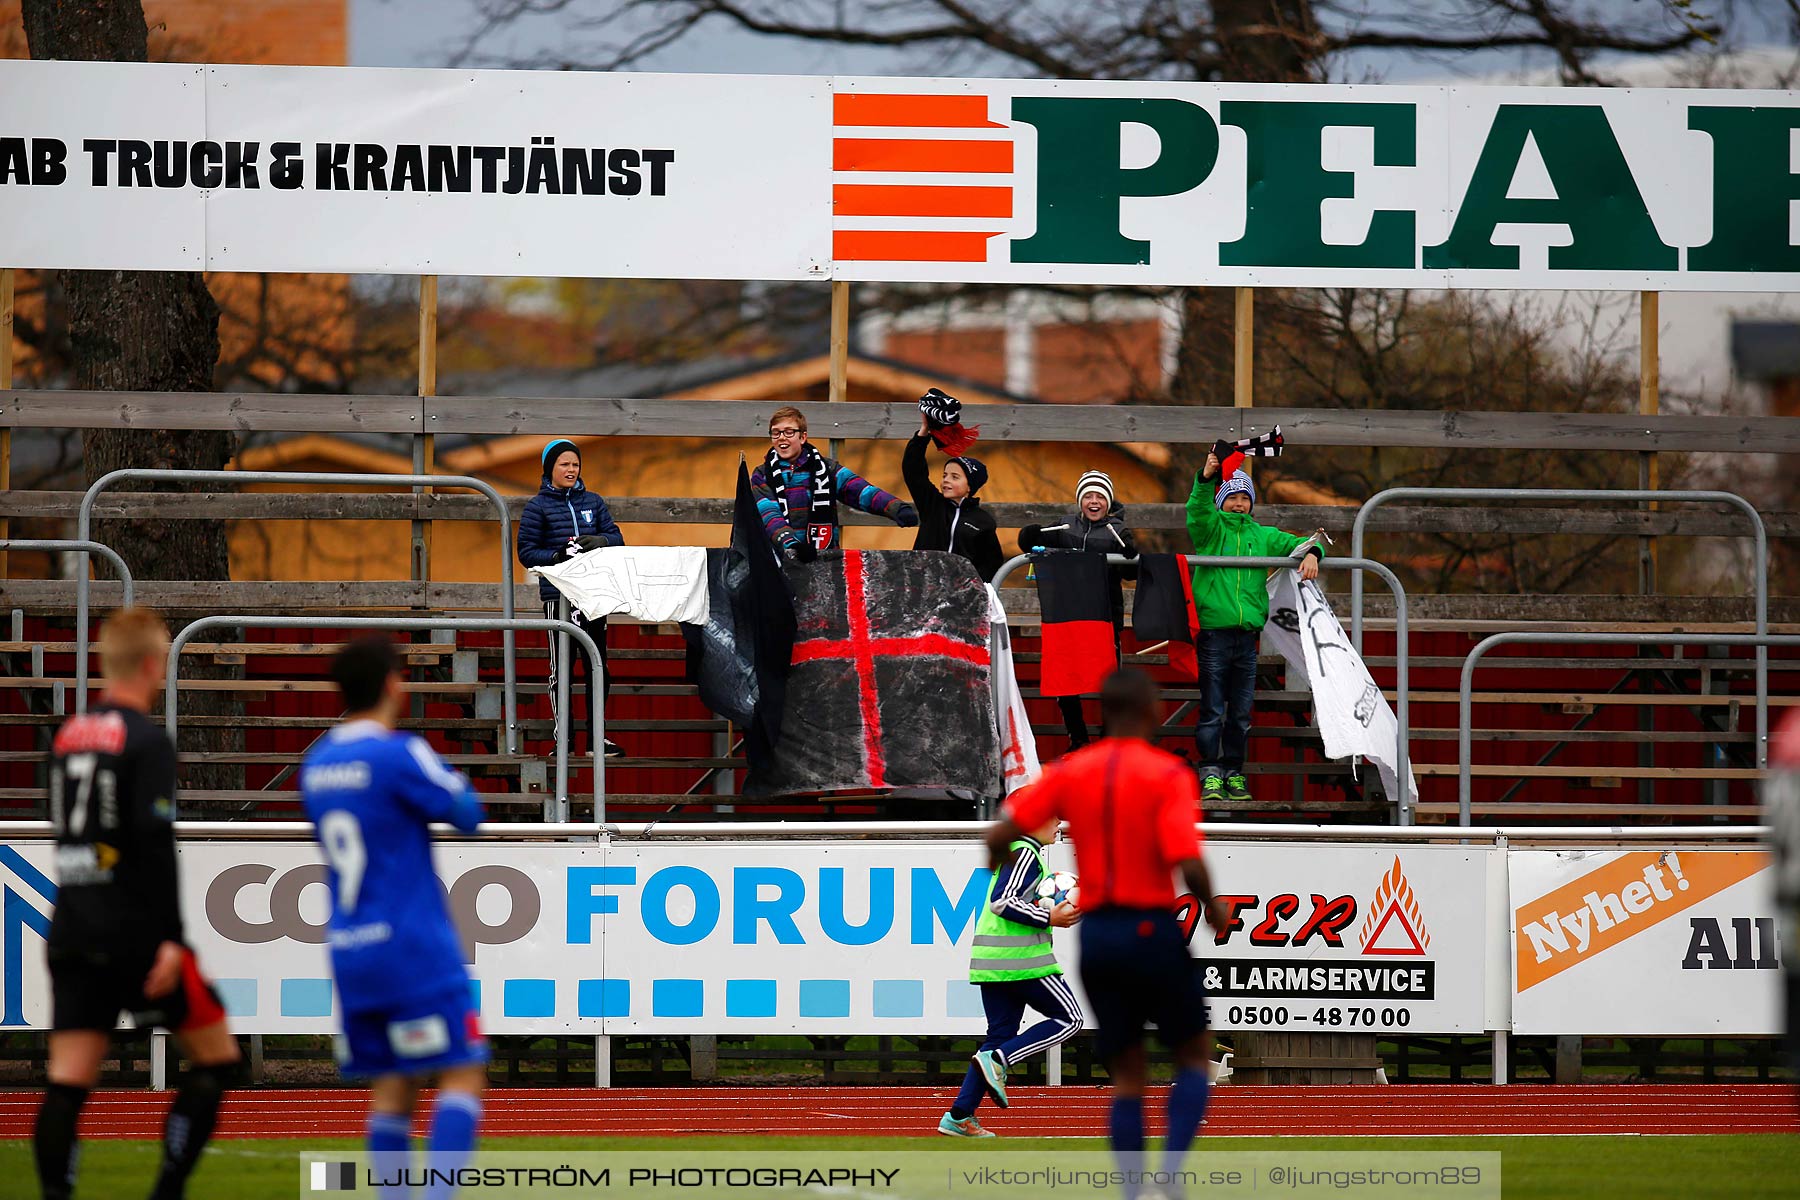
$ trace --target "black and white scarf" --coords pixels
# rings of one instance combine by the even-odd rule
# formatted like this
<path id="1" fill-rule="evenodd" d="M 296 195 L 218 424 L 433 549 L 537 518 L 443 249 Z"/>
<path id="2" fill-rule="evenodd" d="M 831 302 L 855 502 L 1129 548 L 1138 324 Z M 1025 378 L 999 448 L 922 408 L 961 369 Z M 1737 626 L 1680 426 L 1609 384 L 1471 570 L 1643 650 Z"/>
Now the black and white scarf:
<path id="1" fill-rule="evenodd" d="M 804 533 L 812 525 L 836 525 L 836 491 L 832 470 L 825 459 L 810 442 L 803 449 L 800 456 L 791 463 L 783 461 L 773 448 L 768 452 L 764 465 L 764 476 L 789 526 Z"/>
<path id="2" fill-rule="evenodd" d="M 1227 481 L 1242 466 L 1246 456 L 1263 457 L 1281 456 L 1284 446 L 1284 439 L 1278 423 L 1269 432 L 1249 438 L 1236 441 L 1219 440 L 1214 444 L 1213 452 L 1220 461 L 1220 478 Z"/>

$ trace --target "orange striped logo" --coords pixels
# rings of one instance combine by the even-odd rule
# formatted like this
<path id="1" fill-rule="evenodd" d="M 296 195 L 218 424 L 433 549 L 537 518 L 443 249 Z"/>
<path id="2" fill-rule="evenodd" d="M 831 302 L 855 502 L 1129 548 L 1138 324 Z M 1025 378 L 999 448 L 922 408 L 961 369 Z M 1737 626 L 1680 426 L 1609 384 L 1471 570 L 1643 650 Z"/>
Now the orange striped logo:
<path id="1" fill-rule="evenodd" d="M 892 262 L 985 262 L 989 240 L 1004 232 L 993 225 L 1012 219 L 1014 190 L 1010 183 L 987 182 L 995 176 L 1011 176 L 1015 168 L 1013 140 L 992 136 L 1010 127 L 988 120 L 986 95 L 961 95 L 840 93 L 834 96 L 834 257 L 841 260 Z"/>

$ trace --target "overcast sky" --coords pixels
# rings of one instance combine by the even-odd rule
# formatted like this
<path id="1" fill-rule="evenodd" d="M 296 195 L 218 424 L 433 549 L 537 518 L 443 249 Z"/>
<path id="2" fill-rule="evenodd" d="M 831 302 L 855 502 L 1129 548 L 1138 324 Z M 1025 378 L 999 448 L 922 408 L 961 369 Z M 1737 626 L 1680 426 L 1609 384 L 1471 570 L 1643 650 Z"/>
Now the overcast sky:
<path id="1" fill-rule="evenodd" d="M 939 49 L 897 51 L 873 47 L 842 47 L 748 34 L 715 17 L 636 66 L 638 70 L 730 73 L 1003 75 L 1021 73 L 1007 62 L 961 59 L 944 67 Z M 465 47 L 480 23 L 476 0 L 351 0 L 350 63 L 363 66 L 445 66 Z M 594 61 L 591 46 L 620 37 L 613 29 L 596 32 L 574 28 L 569 13 L 524 19 L 483 40 L 476 66 L 525 61 L 546 66 Z M 1396 54 L 1368 55 L 1342 67 L 1350 80 L 1424 81 L 1516 74 L 1553 67 L 1551 56 L 1510 51 L 1466 54 L 1428 59 Z M 1779 0 L 1704 0 L 1696 6 L 1705 13 L 1729 12 L 1738 47 L 1787 43 L 1786 6 Z M 1583 0 L 1582 9 L 1643 20 L 1662 0 Z M 1366 0 L 1388 11 L 1460 8 L 1464 0 Z M 615 0 L 579 0 L 570 7 L 579 19 L 618 11 Z M 1092 0 L 1019 0 L 1017 9 L 1083 4 Z M 844 0 L 853 11 L 859 0 Z"/>

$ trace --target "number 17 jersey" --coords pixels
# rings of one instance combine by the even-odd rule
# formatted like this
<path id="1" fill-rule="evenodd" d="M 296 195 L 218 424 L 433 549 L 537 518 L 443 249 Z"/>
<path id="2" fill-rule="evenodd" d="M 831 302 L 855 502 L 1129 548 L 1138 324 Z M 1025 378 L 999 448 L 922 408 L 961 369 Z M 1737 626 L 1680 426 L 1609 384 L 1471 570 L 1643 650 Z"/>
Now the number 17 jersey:
<path id="1" fill-rule="evenodd" d="M 331 906 L 327 937 L 341 1004 L 346 1013 L 388 1009 L 467 985 L 469 977 L 458 937 L 433 862 L 429 824 L 439 820 L 471 833 L 484 816 L 480 802 L 464 776 L 448 768 L 420 736 L 388 729 L 376 721 L 356 721 L 336 727 L 307 754 L 300 774 L 305 806 L 328 865 Z"/>

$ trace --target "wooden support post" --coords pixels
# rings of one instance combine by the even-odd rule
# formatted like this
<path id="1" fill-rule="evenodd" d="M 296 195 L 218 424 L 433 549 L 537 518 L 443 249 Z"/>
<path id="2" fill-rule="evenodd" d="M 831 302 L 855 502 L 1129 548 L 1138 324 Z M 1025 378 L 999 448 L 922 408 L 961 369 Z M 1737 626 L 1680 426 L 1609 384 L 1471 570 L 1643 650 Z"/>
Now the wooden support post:
<path id="1" fill-rule="evenodd" d="M 1659 292 L 1640 292 L 1640 384 L 1639 411 L 1641 415 L 1654 416 L 1659 412 Z M 1642 535 L 1638 540 L 1638 583 L 1640 595 L 1654 595 L 1658 589 L 1657 542 L 1652 535 Z M 1654 763 L 1654 733 L 1656 716 L 1652 708 L 1640 707 L 1637 714 L 1639 730 L 1646 735 L 1638 744 L 1637 762 L 1646 768 Z M 1660 488 L 1659 462 L 1655 451 L 1644 451 L 1639 454 L 1638 487 L 1641 491 Z M 1654 782 L 1645 777 L 1638 782 L 1638 801 L 1646 805 L 1655 802 Z M 1658 507 L 1654 501 L 1642 506 L 1652 512 Z"/>
<path id="2" fill-rule="evenodd" d="M 1234 406 L 1240 408 L 1253 407 L 1254 336 L 1254 287 L 1237 287 L 1235 291 L 1234 352 Z"/>
<path id="3" fill-rule="evenodd" d="M 436 396 L 437 383 L 438 276 L 428 275 L 420 277 L 418 393 L 420 397 Z M 412 523 L 412 550 L 411 579 L 429 584 L 432 522 L 415 519 Z M 421 428 L 415 435 L 413 455 L 413 473 L 429 474 L 435 471 L 435 437 L 429 429 Z M 414 487 L 415 495 L 429 495 L 429 489 Z"/>
<path id="4" fill-rule="evenodd" d="M 15 276 L 13 268 L 0 268 L 0 391 L 11 389 L 13 385 L 13 327 Z M 10 480 L 12 449 L 12 428 L 0 428 L 0 494 L 10 490 Z M 7 553 L 0 550 L 0 579 L 9 577 L 9 562 Z M 10 536 L 10 520 L 0 516 L 0 540 Z"/>
<path id="5" fill-rule="evenodd" d="M 1654 416 L 1659 412 L 1659 293 L 1647 291 L 1640 294 L 1640 386 L 1639 411 L 1641 415 Z M 1657 591 L 1657 548 L 1655 538 L 1646 534 L 1640 538 L 1639 561 L 1640 593 L 1648 595 Z M 1638 487 L 1642 490 L 1660 489 L 1660 473 L 1656 451 L 1645 451 L 1640 454 Z M 1647 507 L 1653 511 L 1657 506 L 1652 501 Z"/>
<path id="6" fill-rule="evenodd" d="M 847 281 L 832 281 L 831 288 L 829 347 L 829 378 L 828 403 L 843 402 L 847 397 L 847 361 L 849 346 L 849 330 L 850 286 Z M 841 456 L 842 438 L 830 437 L 829 442 L 831 456 L 835 459 Z"/>

